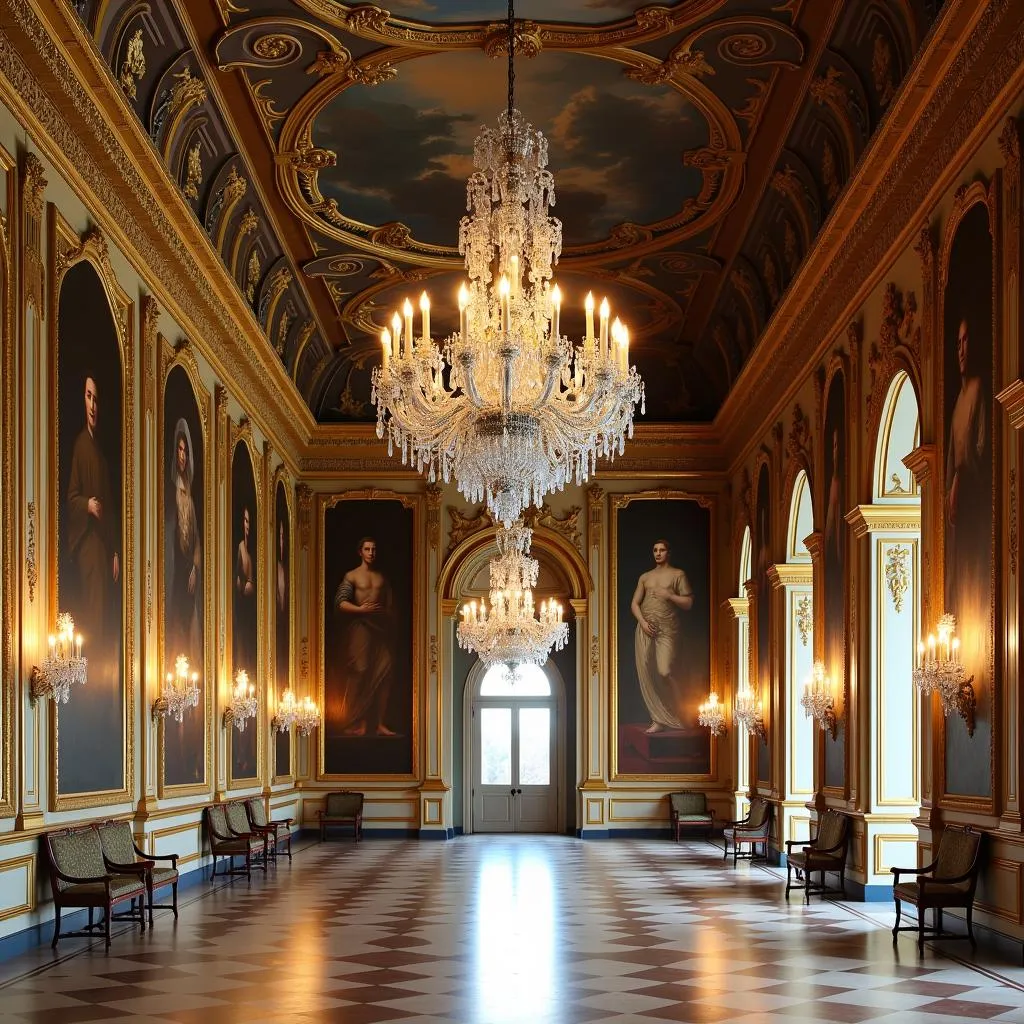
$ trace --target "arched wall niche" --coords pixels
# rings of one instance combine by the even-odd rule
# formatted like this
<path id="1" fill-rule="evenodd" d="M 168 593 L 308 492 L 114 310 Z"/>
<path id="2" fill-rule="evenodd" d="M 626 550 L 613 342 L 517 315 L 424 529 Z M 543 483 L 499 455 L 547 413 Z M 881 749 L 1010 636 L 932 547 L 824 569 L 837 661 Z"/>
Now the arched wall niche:
<path id="1" fill-rule="evenodd" d="M 810 484 L 806 471 L 802 470 L 796 476 L 790 500 L 790 510 L 787 530 L 786 561 L 792 563 L 811 563 L 811 556 L 803 541 L 814 531 L 813 510 Z"/>
<path id="2" fill-rule="evenodd" d="M 739 575 L 737 587 L 737 595 L 742 598 L 746 597 L 745 583 L 751 579 L 752 565 L 752 543 L 750 526 L 748 524 L 744 529 L 740 544 L 739 567 Z"/>
<path id="3" fill-rule="evenodd" d="M 903 459 L 920 444 L 920 427 L 919 404 L 913 381 L 904 369 L 894 375 L 887 392 L 875 449 L 872 483 L 872 499 L 878 503 L 910 503 L 920 500 L 920 488 L 913 474 L 903 463 Z"/>

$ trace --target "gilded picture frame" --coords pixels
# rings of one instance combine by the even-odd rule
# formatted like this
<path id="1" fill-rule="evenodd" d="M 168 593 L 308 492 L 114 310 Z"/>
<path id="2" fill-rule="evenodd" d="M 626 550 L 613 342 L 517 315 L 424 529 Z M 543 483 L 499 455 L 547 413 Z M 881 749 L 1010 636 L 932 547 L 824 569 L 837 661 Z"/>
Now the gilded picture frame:
<path id="1" fill-rule="evenodd" d="M 135 482 L 136 468 L 135 439 L 138 433 L 135 368 L 135 305 L 117 280 L 110 258 L 106 237 L 98 227 L 91 227 L 80 237 L 51 202 L 48 206 L 49 309 L 49 363 L 50 423 L 60 424 L 58 361 L 60 330 L 60 294 L 66 275 L 79 264 L 89 262 L 100 280 L 114 324 L 121 363 L 122 478 L 119 497 L 121 501 L 120 578 L 122 582 L 121 705 L 121 736 L 103 736 L 103 742 L 121 741 L 122 770 L 120 786 L 91 791 L 62 792 L 60 776 L 60 725 L 58 707 L 50 701 L 49 810 L 57 812 L 133 801 L 135 792 L 135 655 L 137 586 L 135 576 Z M 61 609 L 58 584 L 60 479 L 59 429 L 55 429 L 49 448 L 49 494 L 57 497 L 49 503 L 48 529 L 49 573 L 46 622 L 53 623 Z M 67 713 L 74 715 L 74 696 Z"/>
<path id="2" fill-rule="evenodd" d="M 157 790 L 159 798 L 201 795 L 211 790 L 214 774 L 212 732 L 216 673 L 215 669 L 213 560 L 216 556 L 213 505 L 214 462 L 212 396 L 203 383 L 200 369 L 190 342 L 185 339 L 175 348 L 161 334 L 158 338 L 159 384 L 157 391 L 157 450 L 160 454 L 157 464 L 157 532 L 158 586 L 163 614 L 157 616 L 157 649 L 160 658 L 158 678 L 162 678 L 171 668 L 176 652 L 166 651 L 166 599 L 169 568 L 166 563 L 166 536 L 165 507 L 168 472 L 164 460 L 167 444 L 165 417 L 167 388 L 172 372 L 177 369 L 184 373 L 190 385 L 198 412 L 202 449 L 202 508 L 195 511 L 203 525 L 200 584 L 204 596 L 202 612 L 202 660 L 196 669 L 201 675 L 200 705 L 186 714 L 203 716 L 202 728 L 204 779 L 195 783 L 169 784 L 166 777 L 168 725 L 166 717 L 159 720 L 157 741 Z"/>
<path id="3" fill-rule="evenodd" d="M 287 629 L 289 642 L 287 664 L 282 674 L 277 640 L 279 633 L 277 616 L 281 613 L 277 590 L 280 567 L 276 565 L 272 588 L 275 596 L 271 604 L 273 611 L 273 629 L 271 634 L 274 638 L 271 653 L 271 678 L 274 690 L 272 705 L 276 707 L 281 699 L 284 687 L 290 687 L 298 700 L 302 695 L 297 693 L 294 667 L 297 638 L 296 632 L 295 555 L 296 551 L 295 522 L 294 482 L 284 464 L 278 466 L 273 475 L 270 492 L 274 498 L 273 539 L 274 562 L 279 561 L 278 554 L 282 497 L 287 520 L 285 536 L 286 592 L 285 601 L 288 613 Z M 295 775 L 295 744 L 293 730 L 286 733 L 273 734 L 272 753 L 269 764 L 271 781 L 275 785 L 293 783 Z M 286 735 L 288 742 L 287 762 L 288 770 L 283 774 L 279 773 L 282 740 Z"/>
<path id="4" fill-rule="evenodd" d="M 228 790 L 251 788 L 261 783 L 265 751 L 264 733 L 266 729 L 264 689 L 266 685 L 266 631 L 260 629 L 258 624 L 266 622 L 266 587 L 263 582 L 266 577 L 266 545 L 259 537 L 265 522 L 265 503 L 263 491 L 263 458 L 257 451 L 251 424 L 247 419 L 236 425 L 229 417 L 228 424 L 227 468 L 225 476 L 227 496 L 226 505 L 228 512 L 227 537 L 233 542 L 241 509 L 236 507 L 237 496 L 233 470 L 236 454 L 243 450 L 249 459 L 255 495 L 255 538 L 252 543 L 256 566 L 255 602 L 256 644 L 250 681 L 254 685 L 258 709 L 255 719 L 246 723 L 245 730 L 255 730 L 255 748 L 253 774 L 235 773 L 236 745 L 249 739 L 232 723 L 223 726 L 226 732 L 225 759 Z M 229 605 L 231 613 L 226 615 L 226 658 L 229 669 L 227 682 L 228 696 L 234 684 L 234 654 L 237 629 L 234 609 L 236 544 L 232 542 L 228 551 L 219 556 L 226 561 Z"/>
<path id="5" fill-rule="evenodd" d="M 697 724 L 697 709 L 711 688 L 721 693 L 718 665 L 714 656 L 718 643 L 717 586 L 712 557 L 717 540 L 717 503 L 714 496 L 680 490 L 661 489 L 611 495 L 609 623 L 610 627 L 610 727 L 609 731 L 611 779 L 661 782 L 686 780 L 707 782 L 718 778 L 718 741 Z M 622 513 L 637 504 L 656 502 L 666 505 L 684 502 L 697 518 L 706 522 L 707 549 L 702 557 L 676 541 L 677 551 L 668 553 L 678 559 L 671 565 L 687 572 L 686 560 L 703 566 L 690 581 L 694 602 L 693 607 L 699 615 L 689 627 L 706 640 L 706 678 L 696 679 L 687 688 L 687 699 L 679 714 L 685 714 L 684 728 L 688 734 L 676 760 L 696 763 L 700 759 L 705 771 L 626 771 L 621 729 L 620 713 L 627 677 L 620 664 L 623 658 L 619 647 L 630 639 L 623 634 L 620 618 L 625 621 L 638 580 L 632 572 L 627 579 L 620 567 L 623 542 Z M 649 568 L 651 547 L 662 534 L 671 534 L 679 525 L 674 522 L 665 524 L 658 537 L 644 537 L 636 542 L 635 562 L 642 554 Z M 629 681 L 637 685 L 636 657 L 629 657 L 626 661 Z M 646 760 L 655 763 L 656 754 L 650 751 Z"/>
<path id="6" fill-rule="evenodd" d="M 315 557 L 318 567 L 319 609 L 317 656 L 319 660 L 317 676 L 317 698 L 324 722 L 318 731 L 317 779 L 324 781 L 418 781 L 422 776 L 420 736 L 421 706 L 425 689 L 426 601 L 416 598 L 426 593 L 425 495 L 421 493 L 406 493 L 374 488 L 317 496 L 317 532 Z M 329 709 L 325 667 L 326 618 L 338 581 L 331 579 L 329 586 L 325 576 L 327 553 L 326 518 L 329 511 L 341 505 L 356 502 L 394 502 L 412 514 L 411 539 L 411 562 L 408 582 L 412 597 L 410 621 L 411 629 L 410 667 L 411 679 L 411 716 L 410 720 L 411 766 L 409 771 L 393 772 L 328 773 L 325 767 Z"/>

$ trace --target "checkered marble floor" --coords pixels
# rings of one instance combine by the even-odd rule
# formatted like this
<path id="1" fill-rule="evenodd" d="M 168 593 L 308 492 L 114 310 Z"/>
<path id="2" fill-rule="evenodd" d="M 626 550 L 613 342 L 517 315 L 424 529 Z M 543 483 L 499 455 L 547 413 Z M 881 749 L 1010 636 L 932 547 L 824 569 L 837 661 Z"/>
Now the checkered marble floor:
<path id="1" fill-rule="evenodd" d="M 635 841 L 583 842 L 563 837 L 471 837 L 442 843 L 374 840 L 307 845 L 265 876 L 185 889 L 178 923 L 164 910 L 144 935 L 120 926 L 108 956 L 101 943 L 67 938 L 53 957 L 47 946 L 0 965 L 0 1020 L 54 1023 L 123 1019 L 158 1022 L 334 1021 L 351 1024 L 387 1021 L 529 1024 L 623 1021 L 743 1022 L 814 1021 L 910 1024 L 1024 1020 L 1024 972 L 984 947 L 973 957 L 966 942 L 928 946 L 922 960 L 909 934 L 893 950 L 891 907 L 785 900 L 778 871 L 723 862 L 721 852 L 705 842 Z"/>

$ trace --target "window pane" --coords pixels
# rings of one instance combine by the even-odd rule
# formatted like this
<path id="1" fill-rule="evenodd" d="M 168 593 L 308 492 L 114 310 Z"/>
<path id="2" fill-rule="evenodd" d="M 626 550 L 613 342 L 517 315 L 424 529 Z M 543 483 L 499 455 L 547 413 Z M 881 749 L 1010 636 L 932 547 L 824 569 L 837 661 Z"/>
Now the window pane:
<path id="1" fill-rule="evenodd" d="M 551 695 L 550 681 L 542 669 L 534 665 L 519 666 L 513 675 L 505 665 L 495 665 L 488 670 L 480 684 L 480 696 L 534 697 Z"/>
<path id="2" fill-rule="evenodd" d="M 550 708 L 519 708 L 519 785 L 548 785 L 550 781 L 550 755 L 551 751 L 550 730 Z"/>
<path id="3" fill-rule="evenodd" d="M 511 785 L 512 780 L 511 763 L 511 735 L 512 713 L 511 708 L 497 708 L 486 707 L 478 709 L 480 714 L 481 758 L 481 784 L 486 785 Z"/>

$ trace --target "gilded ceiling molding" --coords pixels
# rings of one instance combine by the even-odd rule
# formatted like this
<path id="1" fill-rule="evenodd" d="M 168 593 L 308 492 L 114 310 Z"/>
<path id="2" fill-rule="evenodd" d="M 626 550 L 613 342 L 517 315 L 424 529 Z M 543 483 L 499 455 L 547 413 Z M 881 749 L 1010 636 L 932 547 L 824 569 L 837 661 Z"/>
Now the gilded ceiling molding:
<path id="1" fill-rule="evenodd" d="M 809 213 L 805 202 L 806 198 L 804 184 L 791 164 L 787 164 L 784 168 L 776 171 L 772 176 L 771 183 L 772 189 L 787 199 L 796 217 L 800 228 L 804 254 L 808 253 L 815 238 L 815 232 L 811 223 Z"/>
<path id="2" fill-rule="evenodd" d="M 266 305 L 265 312 L 259 317 L 269 335 L 273 322 L 277 307 L 283 295 L 293 282 L 293 275 L 287 264 L 278 267 L 271 275 L 265 286 L 265 294 L 261 301 L 261 306 Z"/>
<path id="3" fill-rule="evenodd" d="M 808 471 L 813 464 L 812 453 L 812 428 L 810 419 L 803 411 L 799 403 L 795 403 L 793 408 L 792 425 L 786 443 L 786 452 L 790 459 L 801 461 Z"/>
<path id="4" fill-rule="evenodd" d="M 295 350 L 295 354 L 291 373 L 293 380 L 298 381 L 298 373 L 302 358 L 309 343 L 316 329 L 316 323 L 312 320 L 307 320 L 302 326 L 299 332 Z"/>
<path id="5" fill-rule="evenodd" d="M 224 245 L 228 228 L 236 206 L 244 197 L 248 189 L 248 180 L 239 174 L 236 165 L 232 163 L 226 180 L 217 193 L 207 217 L 207 231 L 213 238 L 214 246 L 224 259 Z"/>
<path id="6" fill-rule="evenodd" d="M 715 74 L 714 68 L 708 64 L 702 51 L 690 51 L 681 47 L 675 48 L 664 61 L 660 62 L 639 51 L 632 56 L 640 62 L 625 69 L 626 76 L 642 84 L 649 85 L 660 85 L 679 80 L 684 76 L 699 77 Z"/>
<path id="7" fill-rule="evenodd" d="M 146 74 L 146 63 L 143 39 L 143 30 L 140 26 L 128 41 L 118 75 L 119 81 L 127 96 L 134 101 L 137 97 L 137 84 Z"/>
<path id="8" fill-rule="evenodd" d="M 902 291 L 891 281 L 885 286 L 878 340 L 871 343 L 868 353 L 868 369 L 869 377 L 866 400 L 868 422 L 873 428 L 881 416 L 885 397 L 893 377 L 902 366 L 910 370 L 914 379 L 918 380 L 922 329 L 917 317 L 918 308 L 915 293 Z"/>
<path id="9" fill-rule="evenodd" d="M 851 110 L 853 102 L 850 89 L 843 84 L 842 71 L 833 65 L 827 68 L 824 74 L 813 79 L 810 86 L 810 94 L 817 104 L 830 112 L 843 140 L 848 169 L 855 167 L 859 147 L 857 142 Z M 866 134 L 868 126 L 865 122 L 863 128 Z"/>
<path id="10" fill-rule="evenodd" d="M 493 35 L 504 30 L 501 22 L 450 23 L 440 29 L 426 22 L 391 16 L 389 11 L 371 4 L 351 4 L 333 0 L 295 0 L 297 6 L 336 28 L 378 43 L 396 45 L 411 45 L 424 50 L 484 48 Z M 698 23 L 724 6 L 727 0 L 691 0 L 671 8 L 652 5 L 640 9 L 631 17 L 607 24 L 589 26 L 575 23 L 517 21 L 517 26 L 530 26 L 528 34 L 537 36 L 536 43 L 528 40 L 521 41 L 517 32 L 517 48 L 535 45 L 548 49 L 600 49 L 642 43 Z"/>
<path id="11" fill-rule="evenodd" d="M 190 110 L 205 104 L 208 95 L 206 86 L 202 79 L 192 76 L 190 67 L 186 64 L 181 71 L 171 76 L 175 83 L 171 88 L 167 105 L 168 124 L 163 134 L 162 156 L 166 165 L 170 166 L 173 147 L 179 130 Z"/>
<path id="12" fill-rule="evenodd" d="M 45 269 L 42 251 L 42 221 L 47 183 L 41 162 L 34 153 L 26 151 L 23 158 L 21 171 L 22 187 L 22 207 L 25 289 L 25 300 L 27 304 L 33 305 L 39 318 L 44 320 L 46 313 L 46 304 L 44 298 Z"/>
<path id="13" fill-rule="evenodd" d="M 259 227 L 259 218 L 251 206 L 243 212 L 236 230 L 232 246 L 229 268 L 232 276 L 236 281 L 240 281 L 239 258 L 246 238 Z"/>
<path id="14" fill-rule="evenodd" d="M 698 41 L 708 36 L 722 35 L 717 44 L 717 53 L 724 60 L 740 67 L 773 66 L 795 70 L 802 66 L 806 51 L 800 35 L 783 21 L 773 18 L 747 14 L 706 21 L 684 39 L 672 53 L 692 51 Z M 787 45 L 791 48 L 788 54 L 784 50 Z"/>

